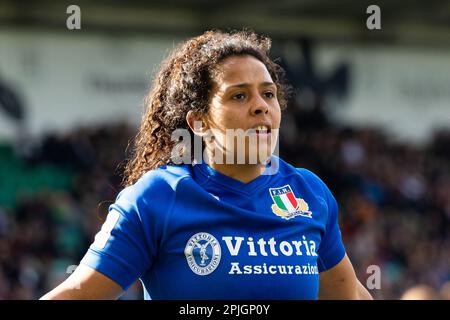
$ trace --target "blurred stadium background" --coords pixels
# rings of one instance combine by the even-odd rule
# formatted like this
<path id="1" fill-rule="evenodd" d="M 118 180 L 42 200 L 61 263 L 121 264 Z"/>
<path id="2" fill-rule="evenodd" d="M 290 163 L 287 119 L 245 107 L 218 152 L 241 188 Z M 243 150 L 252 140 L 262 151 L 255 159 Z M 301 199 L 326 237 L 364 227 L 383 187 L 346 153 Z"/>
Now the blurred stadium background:
<path id="1" fill-rule="evenodd" d="M 67 277 L 67 268 L 78 263 L 102 223 L 108 208 L 120 189 L 120 169 L 128 142 L 136 132 L 142 110 L 142 100 L 157 65 L 177 42 L 212 28 L 235 29 L 246 27 L 273 37 L 273 57 L 279 57 L 295 90 L 289 108 L 285 111 L 280 139 L 280 155 L 291 163 L 314 171 L 325 180 L 338 198 L 343 237 L 359 278 L 365 283 L 368 265 L 379 265 L 381 272 L 381 289 L 369 290 L 376 299 L 405 299 L 405 291 L 417 298 L 450 299 L 450 1 L 358 1 L 304 0 L 250 1 L 185 0 L 125 1 L 87 0 L 70 3 L 63 1 L 0 1 L 0 299 L 36 299 Z M 368 30 L 366 7 L 376 3 L 381 9 L 381 30 Z M 81 9 L 81 30 L 67 30 L 68 4 L 77 4 Z M 122 299 L 141 299 L 141 292 L 137 282 Z"/>

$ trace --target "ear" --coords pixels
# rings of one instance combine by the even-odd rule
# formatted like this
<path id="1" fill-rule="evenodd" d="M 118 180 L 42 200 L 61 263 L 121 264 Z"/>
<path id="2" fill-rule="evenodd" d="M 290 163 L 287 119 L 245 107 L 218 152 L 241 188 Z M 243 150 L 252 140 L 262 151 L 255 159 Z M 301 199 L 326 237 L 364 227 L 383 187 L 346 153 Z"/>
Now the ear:
<path id="1" fill-rule="evenodd" d="M 206 122 L 200 117 L 196 115 L 193 111 L 189 111 L 186 116 L 186 121 L 189 127 L 194 133 L 196 135 L 202 137 L 206 135 L 208 130 L 208 126 Z"/>

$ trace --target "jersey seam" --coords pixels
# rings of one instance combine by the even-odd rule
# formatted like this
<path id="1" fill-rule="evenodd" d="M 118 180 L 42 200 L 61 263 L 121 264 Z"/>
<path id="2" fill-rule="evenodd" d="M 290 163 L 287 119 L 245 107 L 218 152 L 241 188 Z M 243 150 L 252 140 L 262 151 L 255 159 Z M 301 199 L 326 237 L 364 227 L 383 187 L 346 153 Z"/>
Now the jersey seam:
<path id="1" fill-rule="evenodd" d="M 177 200 L 177 189 L 180 183 L 184 180 L 189 178 L 189 174 L 184 176 L 180 177 L 173 189 L 174 194 L 171 202 L 170 207 L 165 217 L 163 228 L 161 235 L 161 240 L 158 252 L 162 251 L 163 244 L 165 241 L 167 233 L 167 229 L 169 228 L 169 224 L 170 218 L 173 215 L 175 204 Z M 163 295 L 162 291 L 163 287 L 161 286 L 161 282 L 159 278 L 158 272 L 154 271 L 152 272 L 157 283 L 157 284 L 159 295 Z"/>
<path id="2" fill-rule="evenodd" d="M 170 204 L 164 219 L 163 226 L 161 234 L 161 239 L 160 244 L 158 250 L 160 251 L 165 241 L 169 222 L 171 220 L 169 219 L 173 214 L 173 209 L 175 206 L 177 196 L 176 192 L 179 184 L 182 180 L 188 179 L 190 177 L 187 175 L 180 177 L 173 189 L 173 195 L 172 200 Z"/>

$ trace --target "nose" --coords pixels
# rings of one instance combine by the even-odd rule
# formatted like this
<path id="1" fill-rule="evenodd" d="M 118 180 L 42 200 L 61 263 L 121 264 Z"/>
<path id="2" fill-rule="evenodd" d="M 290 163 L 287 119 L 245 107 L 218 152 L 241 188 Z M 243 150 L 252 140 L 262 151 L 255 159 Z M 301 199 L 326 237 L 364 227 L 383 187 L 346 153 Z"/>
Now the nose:
<path id="1" fill-rule="evenodd" d="M 253 105 L 251 109 L 251 111 L 252 115 L 267 114 L 269 109 L 268 103 L 258 94 L 254 101 L 253 100 Z"/>

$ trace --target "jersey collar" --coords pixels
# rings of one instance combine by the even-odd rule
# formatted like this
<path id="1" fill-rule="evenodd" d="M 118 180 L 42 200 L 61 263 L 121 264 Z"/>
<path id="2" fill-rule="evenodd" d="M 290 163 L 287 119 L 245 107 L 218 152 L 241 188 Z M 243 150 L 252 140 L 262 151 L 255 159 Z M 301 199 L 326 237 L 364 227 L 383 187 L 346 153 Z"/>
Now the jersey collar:
<path id="1" fill-rule="evenodd" d="M 237 192 L 241 194 L 251 195 L 257 190 L 267 185 L 271 179 L 278 171 L 279 161 L 279 157 L 272 156 L 270 161 L 265 170 L 264 173 L 247 183 L 245 183 L 221 173 L 217 171 L 205 163 L 194 163 L 192 166 L 196 175 L 196 179 L 199 184 L 205 184 L 211 182 L 219 185 L 224 188 Z"/>

